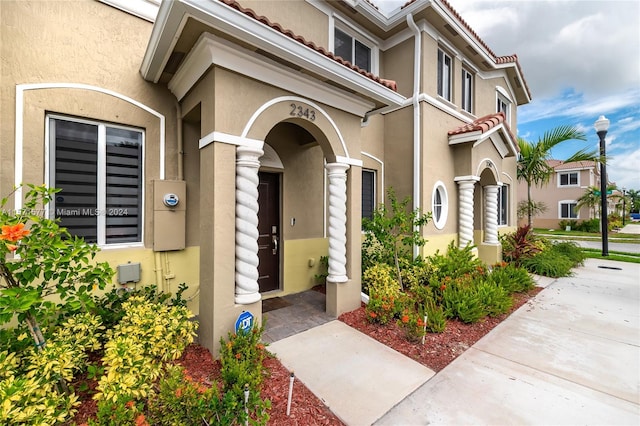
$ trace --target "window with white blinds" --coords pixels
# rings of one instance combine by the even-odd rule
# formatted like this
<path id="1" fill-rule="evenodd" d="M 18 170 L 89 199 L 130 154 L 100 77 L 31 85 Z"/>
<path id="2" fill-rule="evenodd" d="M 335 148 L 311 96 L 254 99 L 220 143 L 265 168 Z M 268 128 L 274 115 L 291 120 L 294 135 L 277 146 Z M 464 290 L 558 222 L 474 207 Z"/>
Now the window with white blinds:
<path id="1" fill-rule="evenodd" d="M 373 170 L 364 170 L 363 168 L 362 173 L 362 218 L 373 219 L 373 212 L 376 208 L 375 193 L 376 172 Z"/>
<path id="2" fill-rule="evenodd" d="M 90 121 L 56 117 L 48 117 L 50 141 L 50 186 L 62 189 L 56 194 L 52 208 L 55 216 L 72 235 L 83 237 L 86 241 L 102 245 L 107 244 L 137 243 L 142 241 L 143 167 L 143 132 L 137 129 Z"/>

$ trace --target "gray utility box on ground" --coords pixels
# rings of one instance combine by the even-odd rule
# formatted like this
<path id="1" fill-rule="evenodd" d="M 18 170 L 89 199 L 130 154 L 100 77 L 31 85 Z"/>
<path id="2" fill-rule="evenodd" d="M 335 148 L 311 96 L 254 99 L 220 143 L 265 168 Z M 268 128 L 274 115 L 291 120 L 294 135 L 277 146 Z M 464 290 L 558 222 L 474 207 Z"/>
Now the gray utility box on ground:
<path id="1" fill-rule="evenodd" d="M 186 183 L 182 181 L 156 180 L 153 183 L 153 251 L 162 251 L 181 250 L 185 248 L 186 219 Z"/>

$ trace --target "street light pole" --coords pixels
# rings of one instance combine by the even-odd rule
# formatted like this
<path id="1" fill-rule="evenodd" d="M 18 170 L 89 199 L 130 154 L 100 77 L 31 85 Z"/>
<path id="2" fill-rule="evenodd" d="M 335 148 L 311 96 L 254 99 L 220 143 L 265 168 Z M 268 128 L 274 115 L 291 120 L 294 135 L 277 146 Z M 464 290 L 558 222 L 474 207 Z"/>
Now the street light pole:
<path id="1" fill-rule="evenodd" d="M 623 228 L 625 225 L 626 207 L 626 197 L 625 192 L 626 194 L 626 189 L 624 188 L 622 188 L 623 200 L 623 207 L 622 222 Z"/>
<path id="2" fill-rule="evenodd" d="M 596 132 L 599 137 L 600 151 L 600 176 L 601 198 L 601 222 L 602 244 L 602 256 L 604 257 L 609 255 L 608 250 L 608 224 L 607 201 L 606 193 L 607 189 L 606 160 L 606 153 L 605 138 L 609 127 L 610 121 L 602 115 L 597 120 L 594 125 Z"/>

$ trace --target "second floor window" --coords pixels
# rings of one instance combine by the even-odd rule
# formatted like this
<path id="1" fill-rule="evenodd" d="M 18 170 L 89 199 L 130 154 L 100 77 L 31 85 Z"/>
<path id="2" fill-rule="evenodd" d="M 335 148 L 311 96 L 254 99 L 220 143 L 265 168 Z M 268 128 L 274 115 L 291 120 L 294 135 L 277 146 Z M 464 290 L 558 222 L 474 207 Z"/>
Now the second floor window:
<path id="1" fill-rule="evenodd" d="M 48 122 L 50 138 L 50 186 L 62 189 L 55 196 L 52 204 L 53 214 L 72 235 L 82 237 L 88 242 L 102 244 L 142 243 L 143 132 L 138 129 L 85 120 L 49 116 Z"/>
<path id="2" fill-rule="evenodd" d="M 497 96 L 497 103 L 496 112 L 502 112 L 505 114 L 506 122 L 509 123 L 510 121 L 510 101 L 509 101 L 503 96 L 499 94 Z"/>
<path id="3" fill-rule="evenodd" d="M 566 173 L 560 173 L 559 176 L 559 186 L 578 186 L 579 184 L 578 172 L 568 172 Z"/>
<path id="4" fill-rule="evenodd" d="M 437 85 L 438 95 L 447 100 L 451 102 L 451 83 L 452 61 L 451 57 L 445 53 L 441 50 L 438 50 L 437 77 Z"/>
<path id="5" fill-rule="evenodd" d="M 337 28 L 334 30 L 334 54 L 341 57 L 362 69 L 368 72 L 372 72 L 372 59 L 371 48 L 345 32 Z"/>
<path id="6" fill-rule="evenodd" d="M 473 96 L 473 75 L 463 68 L 462 73 L 462 109 L 467 112 L 472 113 Z"/>

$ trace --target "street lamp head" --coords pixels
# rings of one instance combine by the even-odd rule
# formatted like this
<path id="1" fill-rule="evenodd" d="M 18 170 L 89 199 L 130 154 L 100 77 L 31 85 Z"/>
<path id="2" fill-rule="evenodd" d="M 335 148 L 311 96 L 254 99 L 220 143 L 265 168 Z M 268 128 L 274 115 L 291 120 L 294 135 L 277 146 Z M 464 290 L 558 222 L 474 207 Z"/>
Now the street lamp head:
<path id="1" fill-rule="evenodd" d="M 610 122 L 604 115 L 601 115 L 598 119 L 594 124 L 595 129 L 597 133 L 603 132 L 607 132 Z"/>

